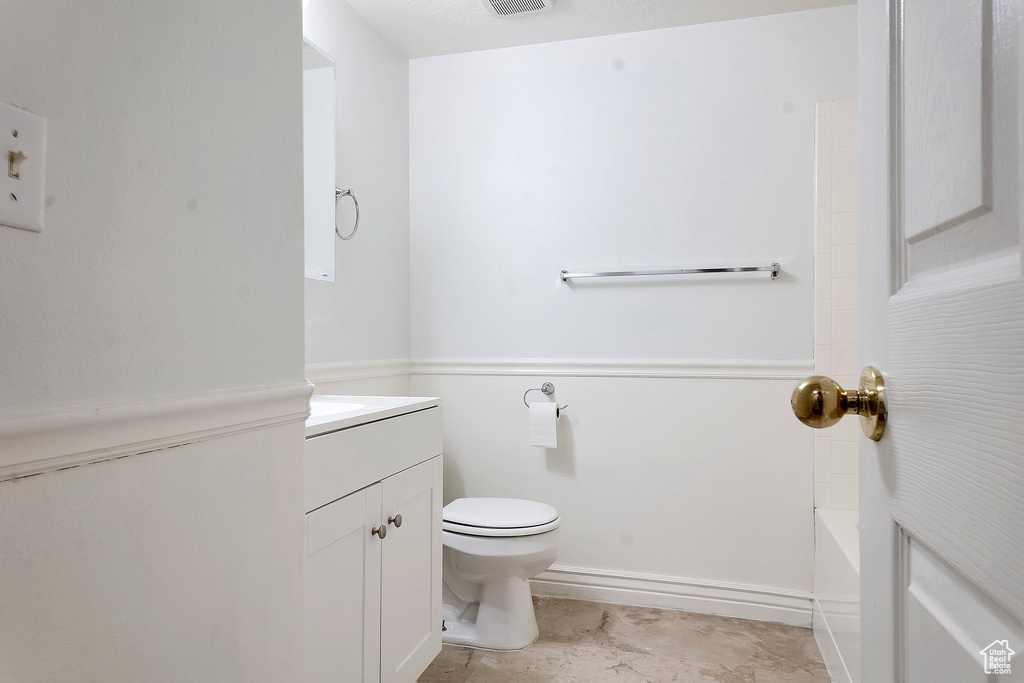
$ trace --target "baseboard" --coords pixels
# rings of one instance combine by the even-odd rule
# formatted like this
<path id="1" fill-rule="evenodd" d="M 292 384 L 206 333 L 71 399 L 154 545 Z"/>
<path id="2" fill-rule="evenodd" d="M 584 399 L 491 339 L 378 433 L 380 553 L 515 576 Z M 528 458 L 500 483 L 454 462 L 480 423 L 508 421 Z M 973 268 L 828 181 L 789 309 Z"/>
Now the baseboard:
<path id="1" fill-rule="evenodd" d="M 410 374 L 410 359 L 384 359 L 379 360 L 312 363 L 306 364 L 305 371 L 306 379 L 314 384 L 321 383 Z"/>
<path id="2" fill-rule="evenodd" d="M 569 377 L 683 378 L 732 379 L 801 379 L 814 371 L 813 360 L 762 361 L 758 360 L 635 359 L 536 359 L 411 359 L 411 374 L 424 375 L 475 375 Z"/>
<path id="3" fill-rule="evenodd" d="M 854 683 L 822 609 L 815 598 L 813 604 L 813 633 L 832 683 Z"/>
<path id="4" fill-rule="evenodd" d="M 534 594 L 630 605 L 664 608 L 781 623 L 807 627 L 811 625 L 811 593 L 747 585 L 725 583 L 673 577 L 571 567 L 554 566 L 531 581 Z"/>
<path id="5" fill-rule="evenodd" d="M 0 481 L 35 475 L 50 471 L 193 443 L 287 423 L 304 421 L 309 414 L 309 400 L 313 387 L 306 381 L 291 384 L 222 392 L 180 398 L 85 408 L 50 410 L 0 418 Z"/>

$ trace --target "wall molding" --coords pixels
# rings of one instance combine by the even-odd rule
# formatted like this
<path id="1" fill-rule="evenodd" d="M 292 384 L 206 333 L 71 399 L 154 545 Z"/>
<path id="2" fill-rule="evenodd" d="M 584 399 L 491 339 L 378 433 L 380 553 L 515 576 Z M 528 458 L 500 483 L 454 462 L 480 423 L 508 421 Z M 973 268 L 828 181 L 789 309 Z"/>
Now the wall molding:
<path id="1" fill-rule="evenodd" d="M 488 359 L 462 358 L 424 359 L 426 358 L 313 363 L 306 365 L 306 378 L 313 383 L 331 382 L 409 374 L 431 375 L 552 376 L 581 377 L 749 379 L 802 379 L 814 371 L 813 359 L 784 361 L 742 360 L 655 359 L 492 358 Z"/>
<path id="2" fill-rule="evenodd" d="M 305 365 L 305 375 L 307 380 L 314 383 L 321 383 L 410 374 L 410 361 L 407 357 L 400 359 L 386 359 L 378 360 L 311 363 Z"/>
<path id="3" fill-rule="evenodd" d="M 50 471 L 179 446 L 268 427 L 303 421 L 309 416 L 309 400 L 313 387 L 307 381 L 259 388 L 227 391 L 187 397 L 96 407 L 48 410 L 0 418 L 0 481 L 35 475 Z"/>
<path id="4" fill-rule="evenodd" d="M 747 360 L 638 359 L 410 359 L 410 374 L 427 375 L 522 375 L 556 377 L 696 378 L 721 379 L 802 379 L 814 372 L 814 364 L 812 359 L 779 361 Z"/>
<path id="5" fill-rule="evenodd" d="M 561 566 L 555 565 L 531 581 L 533 594 L 630 605 L 675 609 L 740 618 L 760 620 L 809 627 L 812 620 L 812 598 L 811 593 L 756 586 L 665 576 Z"/>

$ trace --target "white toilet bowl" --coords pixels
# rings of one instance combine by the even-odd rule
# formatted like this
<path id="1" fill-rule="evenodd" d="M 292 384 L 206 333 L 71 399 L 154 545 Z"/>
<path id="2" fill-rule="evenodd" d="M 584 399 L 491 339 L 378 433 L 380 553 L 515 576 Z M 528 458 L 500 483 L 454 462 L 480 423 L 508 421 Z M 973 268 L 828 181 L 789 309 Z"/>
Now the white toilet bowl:
<path id="1" fill-rule="evenodd" d="M 529 580 L 552 565 L 557 556 L 560 518 L 555 508 L 545 504 L 526 500 L 497 498 L 462 498 L 444 507 L 442 537 L 444 546 L 443 587 L 443 617 L 446 625 L 441 637 L 445 643 L 499 650 L 517 650 L 529 646 L 539 635 L 532 599 Z"/>

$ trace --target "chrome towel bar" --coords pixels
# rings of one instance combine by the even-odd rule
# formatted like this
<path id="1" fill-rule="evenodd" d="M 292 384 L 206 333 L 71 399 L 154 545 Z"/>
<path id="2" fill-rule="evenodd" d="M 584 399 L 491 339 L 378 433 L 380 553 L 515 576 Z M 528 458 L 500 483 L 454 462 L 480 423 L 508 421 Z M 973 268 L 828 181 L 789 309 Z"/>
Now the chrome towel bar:
<path id="1" fill-rule="evenodd" d="M 662 275 L 682 275 L 716 273 L 768 272 L 770 272 L 772 280 L 776 280 L 780 277 L 781 267 L 779 263 L 772 263 L 771 265 L 763 266 L 737 267 L 697 268 L 670 269 L 660 270 L 636 271 L 577 272 L 561 271 L 560 277 L 562 281 L 566 282 L 571 279 L 602 277 L 624 277 Z"/>

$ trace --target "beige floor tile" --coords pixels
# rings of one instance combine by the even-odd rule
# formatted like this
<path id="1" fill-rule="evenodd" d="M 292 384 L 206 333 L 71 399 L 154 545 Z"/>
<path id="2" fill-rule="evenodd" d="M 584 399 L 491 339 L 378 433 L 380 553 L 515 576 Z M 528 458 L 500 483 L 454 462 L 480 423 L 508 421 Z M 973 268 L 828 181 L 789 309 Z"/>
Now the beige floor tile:
<path id="1" fill-rule="evenodd" d="M 812 673 L 789 673 L 755 670 L 755 683 L 830 683 L 830 679 L 826 672 Z"/>
<path id="2" fill-rule="evenodd" d="M 798 673 L 803 672 L 816 673 L 824 670 L 810 629 L 775 624 L 669 610 L 608 605 L 606 617 L 594 639 L 594 644 L 616 649 L 663 656 L 685 661 L 712 662 L 732 670 L 747 668 Z"/>
<path id="3" fill-rule="evenodd" d="M 629 683 L 828 683 L 828 678 L 810 629 L 692 613 L 539 597 L 535 602 L 541 635 L 537 642 L 525 651 L 502 653 L 447 646 L 419 680 L 423 683 Z"/>
<path id="4" fill-rule="evenodd" d="M 539 641 L 584 644 L 591 644 L 602 620 L 606 605 L 594 602 L 545 597 L 535 597 L 534 601 L 540 634 Z"/>
<path id="5" fill-rule="evenodd" d="M 466 683 L 546 683 L 550 681 L 559 681 L 563 666 L 567 664 L 569 658 L 566 645 L 539 641 L 525 650 L 507 653 L 485 652 Z"/>
<path id="6" fill-rule="evenodd" d="M 433 661 L 427 669 L 418 679 L 418 683 L 464 683 L 469 677 L 483 656 L 486 652 L 469 648 L 445 645 L 440 653 Z"/>
<path id="7" fill-rule="evenodd" d="M 779 673 L 806 674 L 826 677 L 822 680 L 828 681 L 827 672 L 811 629 L 760 622 L 753 622 L 761 634 L 762 651 L 760 661 L 769 662 L 770 666 L 759 665 L 755 668 Z"/>
<path id="8" fill-rule="evenodd" d="M 755 663 L 760 641 L 750 623 L 684 612 L 635 607 L 609 605 L 604 620 L 593 643 L 620 650 L 659 655 L 676 659 L 718 663 L 733 669 L 742 666 L 751 666 Z"/>
<path id="9" fill-rule="evenodd" d="M 731 669 L 721 665 L 692 661 L 685 662 L 670 658 L 653 655 L 611 651 L 619 661 L 618 668 L 628 668 L 641 676 L 641 680 L 651 683 L 675 682 L 682 683 L 755 683 L 752 670 L 747 667 Z M 609 678 L 610 681 L 619 679 Z"/>
<path id="10" fill-rule="evenodd" d="M 683 662 L 662 656 L 619 651 L 592 645 L 571 645 L 539 642 L 528 650 L 518 653 L 499 654 L 491 653 L 483 658 L 466 683 L 728 683 L 755 683 L 752 669 L 732 671 L 720 666 L 691 662 Z"/>

